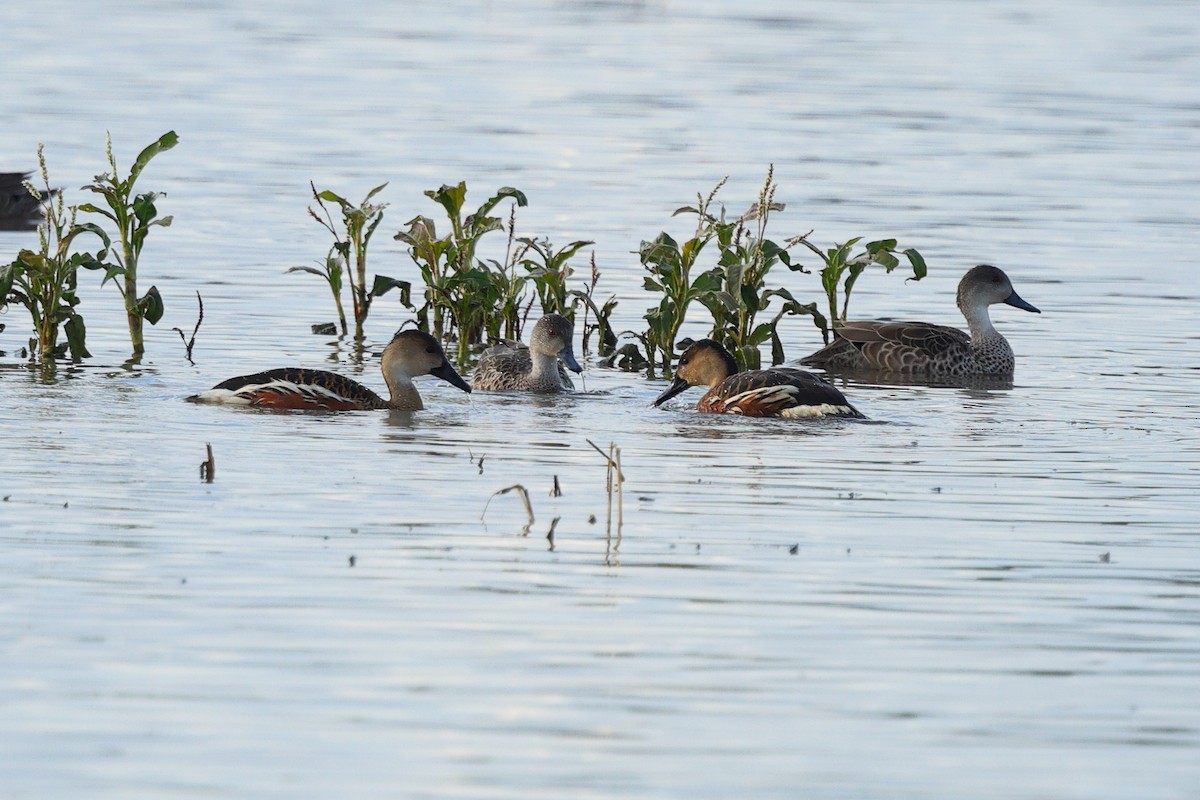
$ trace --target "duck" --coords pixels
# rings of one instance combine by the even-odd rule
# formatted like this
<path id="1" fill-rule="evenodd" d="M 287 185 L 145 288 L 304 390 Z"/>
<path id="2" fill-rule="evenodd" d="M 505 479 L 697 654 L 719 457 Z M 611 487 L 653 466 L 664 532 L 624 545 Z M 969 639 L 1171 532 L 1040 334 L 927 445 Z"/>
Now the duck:
<path id="1" fill-rule="evenodd" d="M 739 372 L 737 363 L 725 347 L 711 339 L 701 339 L 690 345 L 680 356 L 673 383 L 652 404 L 658 406 L 693 386 L 708 387 L 696 406 L 701 412 L 734 414 L 753 417 L 817 418 L 829 416 L 864 418 L 863 414 L 853 407 L 838 389 L 815 374 L 795 368 L 779 367 Z"/>
<path id="2" fill-rule="evenodd" d="M 1015 368 L 1015 356 L 1007 340 L 992 326 L 988 306 L 1001 303 L 1034 313 L 1042 313 L 1016 293 L 1007 274 L 998 267 L 984 264 L 969 269 L 960 281 L 957 292 L 957 306 L 967 321 L 969 333 L 956 328 L 919 322 L 851 321 L 836 327 L 834 341 L 818 351 L 800 360 L 800 364 L 835 371 L 873 370 L 934 377 L 964 377 L 1011 376 Z"/>
<path id="3" fill-rule="evenodd" d="M 472 377 L 472 385 L 474 390 L 494 392 L 525 390 L 540 393 L 555 393 L 575 388 L 563 366 L 577 373 L 583 372 L 573 353 L 573 325 L 569 320 L 559 314 L 547 314 L 533 327 L 528 346 L 515 342 L 502 343 L 487 350 L 480 359 Z"/>
<path id="4" fill-rule="evenodd" d="M 58 193 L 58 189 L 51 189 L 49 193 L 42 191 L 35 197 L 25 185 L 32 173 L 14 172 L 0 172 L 0 231 L 13 231 L 34 230 L 41 218 L 43 203 Z"/>
<path id="5" fill-rule="evenodd" d="M 295 367 L 275 369 L 229 379 L 204 392 L 187 398 L 191 402 L 218 403 L 276 409 L 327 410 L 382 410 L 416 411 L 425 408 L 413 380 L 414 376 L 430 374 L 470 394 L 471 388 L 449 363 L 440 344 L 433 336 L 418 330 L 410 329 L 397 332 L 384 350 L 381 359 L 381 368 L 390 396 L 386 400 L 367 387 L 351 379 L 328 371 Z"/>

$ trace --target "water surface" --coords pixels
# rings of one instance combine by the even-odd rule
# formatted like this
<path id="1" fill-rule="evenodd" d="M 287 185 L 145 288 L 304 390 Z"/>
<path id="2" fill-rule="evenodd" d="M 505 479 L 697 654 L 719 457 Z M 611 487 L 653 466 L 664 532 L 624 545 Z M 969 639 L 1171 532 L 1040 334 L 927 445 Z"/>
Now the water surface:
<path id="1" fill-rule="evenodd" d="M 151 235 L 143 266 L 168 307 L 140 367 L 123 368 L 127 345 L 116 295 L 84 277 L 91 360 L 42 376 L 21 359 L 25 312 L 10 308 L 0 338 L 0 654 L 0 793 L 7 797 L 435 797 L 1194 798 L 1200 776 L 1200 569 L 1195 256 L 1200 182 L 1200 23 L 1188 3 L 763 3 L 742 11 L 720 2 L 451 2 L 420 7 L 138 2 L 119 8 L 84 1 L 5 5 L 0 20 L 8 40 L 0 170 L 27 168 L 44 141 L 54 182 L 73 190 L 103 168 L 103 132 L 110 130 L 123 168 L 142 145 L 172 128 L 182 140 L 143 175 L 176 225 Z M 669 213 L 730 175 L 721 197 L 738 213 L 755 197 L 770 162 L 780 185 L 779 237 L 814 229 L 816 242 L 894 235 L 927 255 L 931 276 L 919 283 L 870 274 L 855 293 L 854 313 L 960 324 L 952 299 L 961 272 L 979 261 L 1000 264 L 1041 316 L 1001 306 L 992 315 L 1019 355 L 1012 388 L 930 388 L 863 379 L 838 383 L 871 420 L 804 423 L 703 417 L 690 409 L 698 390 L 653 410 L 662 383 L 591 368 L 578 395 L 551 401 L 464 394 L 433 380 L 421 384 L 429 410 L 419 413 L 276 414 L 193 406 L 181 398 L 233 375 L 289 364 L 335 369 L 381 388 L 377 360 L 355 365 L 343 343 L 307 332 L 332 312 L 316 280 L 282 271 L 321 258 L 328 244 L 305 214 L 309 180 L 356 198 L 387 180 L 388 215 L 370 256 L 378 273 L 417 278 L 393 231 L 434 208 L 421 191 L 465 179 L 474 201 L 505 184 L 528 193 L 519 227 L 560 243 L 593 238 L 603 293 L 618 294 L 618 327 L 636 328 L 649 301 L 633 251 L 664 228 L 685 237 L 690 227 Z M 606 525 L 605 465 L 588 441 L 620 444 L 627 481 L 620 539 Z M 368 320 L 369 343 L 378 347 L 407 316 L 386 297 Z M 171 327 L 192 329 L 197 290 L 206 304 L 192 367 Z M 790 358 L 820 345 L 808 321 L 784 323 Z M 537 517 L 529 529 L 518 498 L 495 491 L 525 485 Z M 784 273 L 779 281 L 815 300 L 814 277 Z M 206 442 L 216 454 L 216 482 L 197 479 Z M 0 233 L 4 253 L 33 244 L 29 234 Z"/>

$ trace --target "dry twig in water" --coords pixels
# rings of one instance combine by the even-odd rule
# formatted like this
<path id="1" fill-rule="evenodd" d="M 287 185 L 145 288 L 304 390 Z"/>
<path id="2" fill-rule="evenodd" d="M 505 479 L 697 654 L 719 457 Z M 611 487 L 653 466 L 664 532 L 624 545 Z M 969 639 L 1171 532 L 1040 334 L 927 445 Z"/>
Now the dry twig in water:
<path id="1" fill-rule="evenodd" d="M 200 467 L 200 475 L 202 480 L 207 483 L 212 483 L 215 476 L 215 460 L 211 443 L 207 443 L 206 448 L 207 456 L 206 460 L 201 462 Z"/>
<path id="2" fill-rule="evenodd" d="M 535 517 L 527 490 L 523 485 L 517 484 L 494 492 L 489 498 L 481 515 L 481 522 L 485 519 L 487 509 L 490 504 L 491 500 L 500 495 L 506 494 L 515 490 L 519 493 L 528 516 L 528 522 L 524 527 L 523 533 L 527 533 L 532 525 L 535 521 Z"/>
<path id="3" fill-rule="evenodd" d="M 202 297 L 197 290 L 197 296 L 199 308 L 199 314 L 190 339 L 185 338 L 184 333 L 179 327 L 172 328 L 180 335 L 185 347 L 185 355 L 190 364 L 194 366 L 194 362 L 192 355 L 196 335 L 203 320 L 204 311 Z"/>

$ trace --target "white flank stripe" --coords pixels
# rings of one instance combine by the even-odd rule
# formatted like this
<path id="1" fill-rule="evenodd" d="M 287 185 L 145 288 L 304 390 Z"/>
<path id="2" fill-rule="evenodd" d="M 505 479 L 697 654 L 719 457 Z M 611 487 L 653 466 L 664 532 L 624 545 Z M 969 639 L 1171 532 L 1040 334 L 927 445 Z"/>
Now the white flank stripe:
<path id="1" fill-rule="evenodd" d="M 798 393 L 798 388 L 790 385 L 782 385 L 778 386 L 760 387 L 745 391 L 726 399 L 726 404 L 731 405 L 749 400 L 759 399 L 765 403 L 773 403 L 786 401 Z"/>
<path id="2" fill-rule="evenodd" d="M 250 405 L 250 400 L 227 389 L 210 389 L 195 396 L 197 401 L 209 403 L 220 403 L 238 405 Z"/>

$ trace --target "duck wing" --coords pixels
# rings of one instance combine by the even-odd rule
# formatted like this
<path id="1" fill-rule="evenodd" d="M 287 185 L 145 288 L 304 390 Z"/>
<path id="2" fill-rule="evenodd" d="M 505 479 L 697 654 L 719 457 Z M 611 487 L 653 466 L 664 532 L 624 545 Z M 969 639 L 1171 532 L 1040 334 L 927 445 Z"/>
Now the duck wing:
<path id="1" fill-rule="evenodd" d="M 329 371 L 298 368 L 281 368 L 229 379 L 191 399 L 214 402 L 223 402 L 269 408 L 347 410 L 388 408 L 387 402 L 373 391 L 354 380 Z"/>
<path id="2" fill-rule="evenodd" d="M 836 387 L 812 373 L 796 369 L 780 367 L 739 373 L 729 377 L 701 400 L 701 410 L 755 416 L 819 417 L 829 415 L 862 416 Z"/>
<path id="3" fill-rule="evenodd" d="M 971 341 L 969 335 L 959 329 L 920 322 L 894 322 L 857 321 L 846 323 L 835 331 L 837 336 L 853 345 L 862 355 L 869 368 L 898 372 L 917 372 L 927 370 L 931 364 L 952 360 L 962 354 L 970 355 Z"/>

